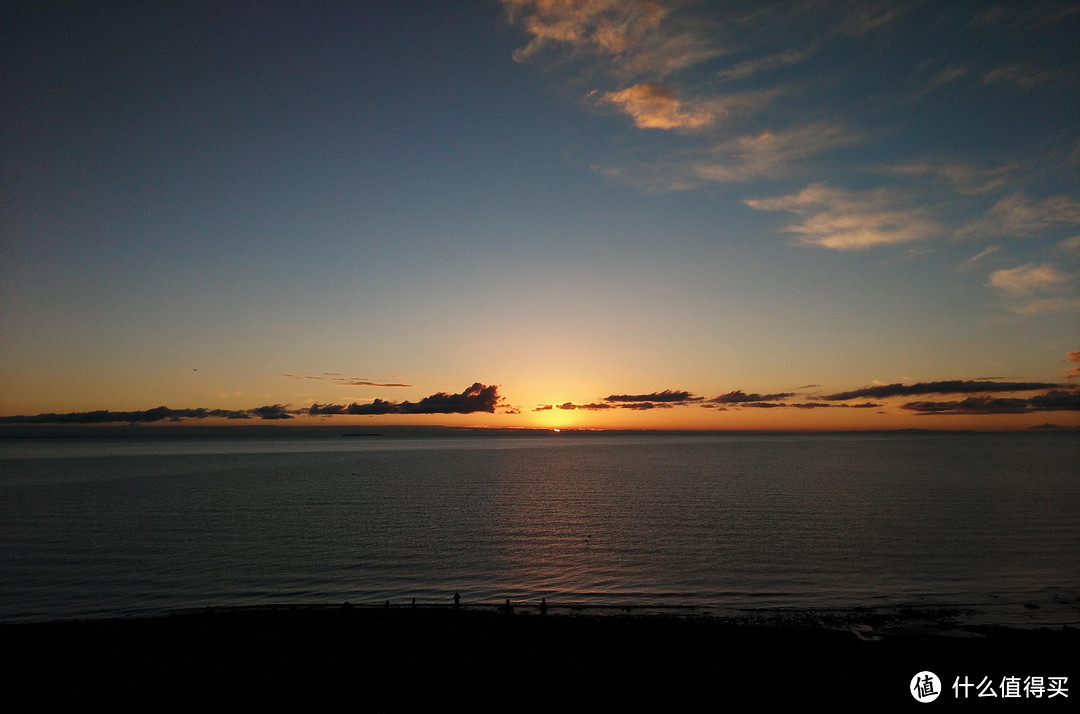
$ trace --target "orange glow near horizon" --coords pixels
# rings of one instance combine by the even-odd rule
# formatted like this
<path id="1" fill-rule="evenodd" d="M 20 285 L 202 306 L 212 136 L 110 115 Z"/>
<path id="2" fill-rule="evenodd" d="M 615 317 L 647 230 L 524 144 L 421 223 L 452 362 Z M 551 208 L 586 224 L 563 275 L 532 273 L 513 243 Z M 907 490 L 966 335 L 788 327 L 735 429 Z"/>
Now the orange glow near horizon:
<path id="1" fill-rule="evenodd" d="M 911 398 L 893 397 L 876 400 L 873 407 L 852 406 L 861 399 L 807 408 L 797 406 L 804 402 L 823 403 L 821 397 L 798 395 L 775 400 L 770 407 L 700 401 L 696 396 L 683 403 L 654 402 L 653 408 L 633 409 L 641 402 L 611 402 L 603 395 L 614 393 L 610 386 L 563 391 L 550 389 L 536 390 L 499 386 L 499 402 L 494 412 L 360 415 L 307 415 L 304 411 L 312 404 L 344 404 L 351 400 L 333 399 L 337 388 L 320 393 L 311 388 L 321 383 L 289 380 L 287 385 L 303 385 L 304 392 L 263 392 L 258 398 L 256 389 L 220 398 L 215 394 L 201 396 L 178 392 L 156 403 L 175 407 L 206 403 L 241 412 L 252 412 L 250 418 L 232 419 L 223 416 L 137 423 L 144 426 L 329 426 L 339 426 L 369 429 L 384 426 L 444 426 L 453 428 L 534 429 L 571 431 L 582 430 L 730 431 L 799 432 L 902 430 L 979 431 L 1021 431 L 1035 429 L 1080 429 L 1080 413 L 1073 411 L 1047 411 L 1016 414 L 923 414 L 902 408 Z M 416 404 L 434 392 L 430 387 L 416 387 L 408 391 L 379 390 L 379 397 Z M 262 420 L 251 408 L 258 404 L 277 404 L 290 418 Z M 144 399 L 113 408 L 112 412 L 146 410 Z M 63 409 L 58 402 L 47 411 L 57 414 L 82 412 L 82 402 Z M 604 408 L 559 408 L 560 404 L 604 405 Z M 354 400 L 362 404 L 369 402 L 364 398 Z"/>

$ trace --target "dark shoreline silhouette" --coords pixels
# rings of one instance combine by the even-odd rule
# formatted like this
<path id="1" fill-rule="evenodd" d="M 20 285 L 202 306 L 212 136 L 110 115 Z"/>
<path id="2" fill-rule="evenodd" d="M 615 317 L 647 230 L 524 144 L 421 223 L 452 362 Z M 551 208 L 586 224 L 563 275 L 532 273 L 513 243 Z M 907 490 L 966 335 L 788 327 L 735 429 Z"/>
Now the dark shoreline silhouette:
<path id="1" fill-rule="evenodd" d="M 154 617 L 0 625 L 0 667 L 6 683 L 0 701 L 12 710 L 47 710 L 99 702 L 126 709 L 203 710 L 352 707 L 380 711 L 428 710 L 454 700 L 478 710 L 551 711 L 565 709 L 568 702 L 593 703 L 601 710 L 629 707 L 662 710 L 730 706 L 737 710 L 820 704 L 830 711 L 842 703 L 884 711 L 916 705 L 906 688 L 912 676 L 923 669 L 937 672 L 943 682 L 955 675 L 1066 675 L 1074 685 L 1080 657 L 1080 631 L 1069 628 L 1030 630 L 968 626 L 960 637 L 946 614 L 935 624 L 932 613 L 911 613 L 908 622 L 884 617 L 861 631 L 792 612 L 770 624 L 693 615 L 576 614 L 550 603 L 552 614 L 541 616 L 537 605 L 506 618 L 496 606 L 411 605 L 407 600 L 388 609 L 382 604 L 315 607 L 223 608 Z"/>

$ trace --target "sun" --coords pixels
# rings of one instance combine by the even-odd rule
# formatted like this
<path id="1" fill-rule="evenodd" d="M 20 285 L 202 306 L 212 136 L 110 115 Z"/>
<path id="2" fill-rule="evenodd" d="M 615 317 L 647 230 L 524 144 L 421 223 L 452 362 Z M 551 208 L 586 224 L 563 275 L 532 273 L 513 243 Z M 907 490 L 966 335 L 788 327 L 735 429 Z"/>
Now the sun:
<path id="1" fill-rule="evenodd" d="M 554 431 L 564 430 L 572 427 L 576 425 L 580 419 L 580 415 L 571 410 L 563 410 L 556 408 L 552 408 L 539 411 L 532 412 L 531 417 L 532 425 L 537 428 L 545 428 Z"/>

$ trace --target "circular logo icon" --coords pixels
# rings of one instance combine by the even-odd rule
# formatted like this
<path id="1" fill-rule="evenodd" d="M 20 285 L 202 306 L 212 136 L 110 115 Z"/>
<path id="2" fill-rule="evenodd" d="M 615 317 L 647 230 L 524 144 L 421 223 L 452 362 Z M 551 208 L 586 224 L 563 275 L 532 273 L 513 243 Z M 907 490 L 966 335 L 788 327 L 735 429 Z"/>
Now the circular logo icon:
<path id="1" fill-rule="evenodd" d="M 933 672 L 927 671 L 922 671 L 915 675 L 911 680 L 909 691 L 916 700 L 922 703 L 928 703 L 936 700 L 941 692 L 941 684 L 939 679 Z"/>

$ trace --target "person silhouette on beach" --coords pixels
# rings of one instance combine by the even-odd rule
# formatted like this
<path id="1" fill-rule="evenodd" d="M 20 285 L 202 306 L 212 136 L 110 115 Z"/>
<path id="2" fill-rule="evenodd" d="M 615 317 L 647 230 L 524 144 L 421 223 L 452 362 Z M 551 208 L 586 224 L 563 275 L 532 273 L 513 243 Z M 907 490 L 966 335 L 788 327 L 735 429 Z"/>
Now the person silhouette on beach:
<path id="1" fill-rule="evenodd" d="M 514 608 L 509 598 L 507 598 L 503 607 L 503 611 L 508 614 L 512 613 Z"/>
<path id="2" fill-rule="evenodd" d="M 454 604 L 454 608 L 456 609 L 460 607 L 460 594 L 456 592 L 455 593 L 453 597 Z"/>
<path id="3" fill-rule="evenodd" d="M 546 598 L 542 598 L 539 608 L 541 614 L 546 615 L 548 610 L 548 606 L 546 602 Z"/>

